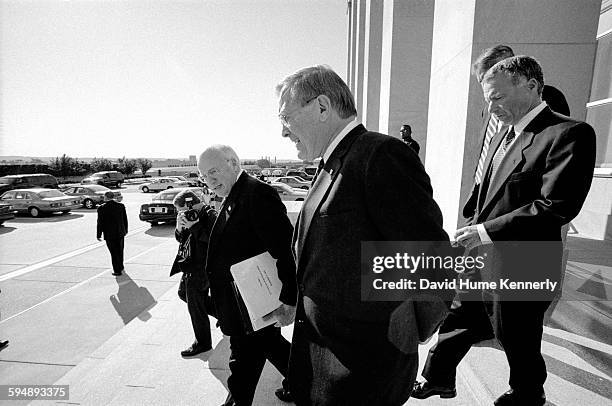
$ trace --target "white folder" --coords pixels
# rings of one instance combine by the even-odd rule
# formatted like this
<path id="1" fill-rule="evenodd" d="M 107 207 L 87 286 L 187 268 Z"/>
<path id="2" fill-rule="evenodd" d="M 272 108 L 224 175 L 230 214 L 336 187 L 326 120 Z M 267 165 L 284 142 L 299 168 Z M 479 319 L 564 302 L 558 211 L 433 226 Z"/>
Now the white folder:
<path id="1" fill-rule="evenodd" d="M 267 315 L 280 306 L 282 303 L 279 298 L 282 287 L 282 283 L 278 277 L 276 261 L 267 251 L 263 253 L 240 262 L 231 266 L 230 270 L 234 279 L 236 285 L 245 305 L 254 331 L 275 323 L 278 319 L 274 317 L 268 320 L 264 321 L 263 316 Z"/>

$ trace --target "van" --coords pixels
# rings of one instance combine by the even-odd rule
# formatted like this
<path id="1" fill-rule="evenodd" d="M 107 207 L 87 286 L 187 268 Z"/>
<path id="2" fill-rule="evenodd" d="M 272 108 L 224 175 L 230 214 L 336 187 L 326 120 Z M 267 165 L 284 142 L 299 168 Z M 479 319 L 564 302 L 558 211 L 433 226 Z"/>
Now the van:
<path id="1" fill-rule="evenodd" d="M 56 189 L 59 187 L 57 179 L 53 175 L 38 173 L 40 174 L 30 174 L 8 175 L 0 178 L 0 193 L 10 190 L 16 189 L 33 188 L 52 188 Z"/>
<path id="2" fill-rule="evenodd" d="M 117 171 L 101 171 L 93 174 L 85 178 L 81 182 L 81 184 L 96 184 L 108 187 L 114 186 L 115 187 L 120 187 L 124 180 L 124 175 Z"/>

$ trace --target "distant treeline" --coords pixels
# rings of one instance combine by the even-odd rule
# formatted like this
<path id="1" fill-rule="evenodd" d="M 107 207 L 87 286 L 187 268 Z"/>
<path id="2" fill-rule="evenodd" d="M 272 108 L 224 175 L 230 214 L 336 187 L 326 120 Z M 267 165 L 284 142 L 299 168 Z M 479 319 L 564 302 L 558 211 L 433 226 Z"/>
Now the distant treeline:
<path id="1" fill-rule="evenodd" d="M 45 173 L 53 175 L 57 177 L 84 176 L 96 172 L 114 170 L 119 171 L 128 177 L 138 170 L 140 170 L 143 176 L 152 166 L 152 162 L 148 159 L 144 158 L 132 159 L 121 158 L 114 162 L 105 158 L 95 158 L 89 163 L 70 157 L 64 154 L 60 157 L 56 157 L 48 164 L 24 164 L 0 165 L 0 176 L 20 174 L 37 173 Z"/>

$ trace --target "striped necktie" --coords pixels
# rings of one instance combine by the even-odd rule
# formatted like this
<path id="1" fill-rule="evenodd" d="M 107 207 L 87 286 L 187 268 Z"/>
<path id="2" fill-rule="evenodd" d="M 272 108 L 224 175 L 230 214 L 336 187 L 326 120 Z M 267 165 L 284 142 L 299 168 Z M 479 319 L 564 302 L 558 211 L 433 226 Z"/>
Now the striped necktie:
<path id="1" fill-rule="evenodd" d="M 513 125 L 505 136 L 505 138 L 500 146 L 497 150 L 492 160 L 491 167 L 491 171 L 490 182 L 493 180 L 499 167 L 501 162 L 506 154 L 506 153 L 516 134 L 515 133 Z"/>
<path id="2" fill-rule="evenodd" d="M 496 133 L 499 121 L 494 115 L 491 115 L 488 123 L 482 148 L 478 163 L 474 180 L 476 184 L 481 184 L 484 169 L 484 165 L 487 155 L 491 140 Z"/>

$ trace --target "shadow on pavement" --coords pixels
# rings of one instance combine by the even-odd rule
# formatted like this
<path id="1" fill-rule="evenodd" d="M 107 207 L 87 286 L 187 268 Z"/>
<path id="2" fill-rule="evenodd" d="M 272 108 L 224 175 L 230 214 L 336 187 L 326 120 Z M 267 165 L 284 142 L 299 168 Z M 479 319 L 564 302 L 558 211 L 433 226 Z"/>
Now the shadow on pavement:
<path id="1" fill-rule="evenodd" d="M 174 224 L 170 223 L 166 223 L 156 226 L 151 226 L 147 231 L 146 229 L 145 234 L 155 237 L 173 237 L 175 228 Z"/>
<path id="2" fill-rule="evenodd" d="M 143 321 L 149 320 L 152 317 L 148 311 L 157 304 L 156 300 L 151 294 L 146 287 L 138 286 L 129 276 L 125 274 L 117 277 L 118 288 L 118 292 L 110 296 L 110 300 L 113 306 L 122 319 L 123 323 L 127 324 L 136 317 Z"/>
<path id="3" fill-rule="evenodd" d="M 230 349 L 229 337 L 223 336 L 222 340 L 217 344 L 208 358 L 208 363 L 210 371 L 214 377 L 220 381 L 228 392 L 227 380 L 230 374 L 228 362 L 229 361 Z"/>
<path id="4" fill-rule="evenodd" d="M 83 217 L 83 215 L 70 212 L 66 214 L 57 213 L 45 214 L 40 217 L 30 217 L 26 214 L 17 214 L 15 218 L 10 221 L 13 223 L 46 223 L 61 222 L 65 221 L 74 220 Z"/>
<path id="5" fill-rule="evenodd" d="M 569 251 L 569 261 L 574 261 L 587 264 L 612 267 L 612 241 L 606 241 L 589 239 L 577 237 L 568 236 L 567 241 L 567 248 Z"/>
<path id="6" fill-rule="evenodd" d="M 582 388 L 584 388 L 605 398 L 612 399 L 612 386 L 609 385 L 609 381 L 599 376 L 571 365 L 549 356 L 544 355 L 548 373 L 553 374 Z"/>
<path id="7" fill-rule="evenodd" d="M 0 226 L 0 235 L 6 234 L 16 230 L 16 227 L 12 227 L 4 225 Z"/>

